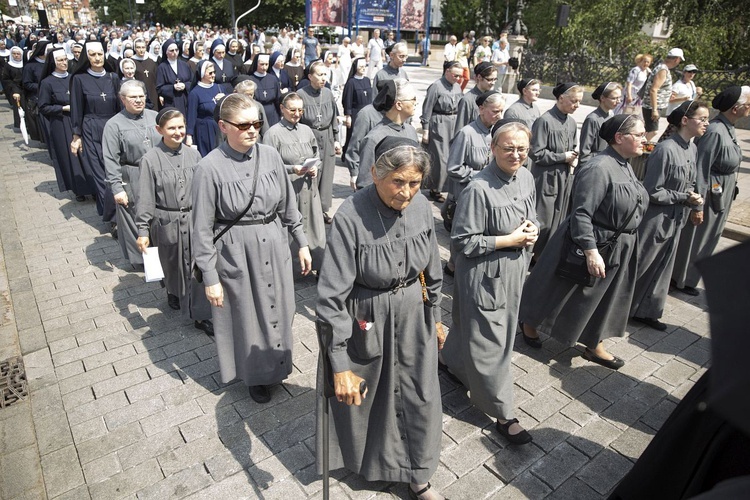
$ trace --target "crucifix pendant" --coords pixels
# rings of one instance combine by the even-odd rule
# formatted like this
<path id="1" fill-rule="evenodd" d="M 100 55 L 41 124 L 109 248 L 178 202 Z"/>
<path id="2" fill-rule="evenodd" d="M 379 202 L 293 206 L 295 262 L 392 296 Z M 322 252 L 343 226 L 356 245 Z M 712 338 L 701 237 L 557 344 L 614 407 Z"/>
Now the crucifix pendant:
<path id="1" fill-rule="evenodd" d="M 367 90 L 363 91 L 365 97 L 367 97 L 367 91 L 365 91 Z"/>
<path id="2" fill-rule="evenodd" d="M 147 148 L 151 148 L 152 143 L 151 142 L 150 138 L 145 138 L 143 142 L 143 143 Z"/>
<path id="3" fill-rule="evenodd" d="M 263 93 L 264 98 L 268 97 L 267 96 L 267 91 L 264 90 Z"/>
<path id="4" fill-rule="evenodd" d="M 104 100 L 102 101 L 106 102 L 106 95 L 103 91 L 100 95 L 100 97 Z"/>
<path id="5" fill-rule="evenodd" d="M 181 81 L 178 77 L 175 82 L 175 84 L 177 84 L 181 83 Z"/>
<path id="6" fill-rule="evenodd" d="M 322 123 L 322 114 L 318 113 L 320 114 L 316 115 L 318 123 Z"/>
<path id="7" fill-rule="evenodd" d="M 149 77 L 149 72 L 148 70 L 144 70 L 144 73 L 147 78 Z"/>

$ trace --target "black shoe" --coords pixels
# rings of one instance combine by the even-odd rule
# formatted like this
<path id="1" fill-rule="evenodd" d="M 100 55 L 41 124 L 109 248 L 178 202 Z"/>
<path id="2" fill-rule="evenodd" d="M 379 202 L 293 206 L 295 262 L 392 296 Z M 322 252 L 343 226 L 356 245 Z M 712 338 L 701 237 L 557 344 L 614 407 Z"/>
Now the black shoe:
<path id="1" fill-rule="evenodd" d="M 687 295 L 692 296 L 699 296 L 700 292 L 695 288 L 690 286 L 685 286 L 682 288 L 677 288 L 679 291 Z"/>
<path id="2" fill-rule="evenodd" d="M 644 324 L 656 330 L 661 331 L 666 331 L 668 325 L 662 322 L 657 319 L 636 317 L 631 318 L 637 322 Z"/>
<path id="3" fill-rule="evenodd" d="M 194 327 L 205 332 L 209 336 L 214 336 L 214 330 L 213 325 L 211 320 L 204 320 L 200 321 L 194 321 Z"/>
<path id="4" fill-rule="evenodd" d="M 454 277 L 454 275 L 455 271 L 450 269 L 448 266 L 447 262 L 443 268 L 443 274 L 449 276 Z"/>
<path id="5" fill-rule="evenodd" d="M 460 386 L 463 386 L 463 382 L 455 375 L 450 371 L 447 365 L 438 361 L 438 370 L 446 375 L 451 381 Z"/>
<path id="6" fill-rule="evenodd" d="M 410 500 L 421 500 L 420 497 L 423 493 L 424 494 L 431 489 L 431 484 L 428 482 L 427 486 L 418 492 L 414 492 L 411 487 L 411 485 L 407 486 L 409 497 Z M 444 496 L 445 500 L 449 500 L 449 499 L 445 497 Z"/>
<path id="7" fill-rule="evenodd" d="M 86 200 L 85 196 L 81 195 L 79 195 L 75 198 L 77 202 L 84 202 Z"/>
<path id="8" fill-rule="evenodd" d="M 180 310 L 180 300 L 178 296 L 168 293 L 167 292 L 168 305 L 171 309 L 176 310 Z"/>
<path id="9" fill-rule="evenodd" d="M 324 214 L 323 215 L 325 224 L 332 224 L 333 219 L 329 214 L 324 212 Z"/>
<path id="10" fill-rule="evenodd" d="M 118 232 L 117 225 L 116 223 L 112 223 L 110 233 L 113 239 L 117 240 L 118 238 Z"/>
<path id="11" fill-rule="evenodd" d="M 510 434 L 509 429 L 512 424 L 519 423 L 516 418 L 508 420 L 504 425 L 496 421 L 496 428 L 500 434 L 508 440 L 511 444 L 518 445 L 530 443 L 533 439 L 528 431 L 524 430 L 516 434 Z"/>
<path id="12" fill-rule="evenodd" d="M 609 360 L 599 357 L 592 352 L 587 348 L 583 351 L 582 357 L 587 360 L 613 370 L 619 370 L 619 368 L 623 367 L 625 363 L 622 359 L 615 357 L 613 359 Z"/>
<path id="13" fill-rule="evenodd" d="M 268 386 L 264 385 L 259 385 L 255 386 L 249 386 L 249 393 L 252 399 L 258 403 L 263 404 L 267 403 L 271 400 L 271 396 L 270 391 Z"/>
<path id="14" fill-rule="evenodd" d="M 543 343 L 540 337 L 530 337 L 526 335 L 523 327 L 523 323 L 519 321 L 519 327 L 521 331 L 524 342 L 530 347 L 537 349 L 541 349 L 543 344 Z"/>

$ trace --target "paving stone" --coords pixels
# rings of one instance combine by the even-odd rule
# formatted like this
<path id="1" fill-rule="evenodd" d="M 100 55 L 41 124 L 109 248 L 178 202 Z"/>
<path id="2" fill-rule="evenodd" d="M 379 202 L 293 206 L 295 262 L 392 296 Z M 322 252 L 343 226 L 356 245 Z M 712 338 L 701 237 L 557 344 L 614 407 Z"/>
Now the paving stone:
<path id="1" fill-rule="evenodd" d="M 127 406 L 129 403 L 124 393 L 114 393 L 82 405 L 70 407 L 66 404 L 66 408 L 68 412 L 68 419 L 71 425 L 74 425 L 95 417 L 104 415 L 113 411 Z"/>
<path id="2" fill-rule="evenodd" d="M 216 412 L 198 417 L 179 425 L 180 432 L 187 443 L 202 437 L 209 437 L 217 435 L 220 429 L 232 425 L 239 423 L 241 420 L 239 415 L 233 407 L 230 405 L 217 408 Z"/>
<path id="3" fill-rule="evenodd" d="M 86 368 L 88 370 L 94 369 L 101 366 L 110 364 L 122 359 L 135 355 L 135 348 L 131 345 L 127 345 L 121 347 L 106 351 L 87 357 L 83 360 Z"/>
<path id="4" fill-rule="evenodd" d="M 247 434 L 241 438 L 225 444 L 227 450 L 206 460 L 205 465 L 214 480 L 218 482 L 228 477 L 233 475 L 237 472 L 255 465 L 259 464 L 273 455 L 273 453 L 268 447 L 262 439 Z"/>
<path id="5" fill-rule="evenodd" d="M 460 477 L 482 464 L 499 452 L 499 447 L 487 437 L 484 435 L 478 439 L 468 441 L 462 446 L 457 447 L 450 451 L 441 455 L 441 460 L 451 472 Z"/>
<path id="6" fill-rule="evenodd" d="M 180 378 L 176 378 L 170 375 L 163 375 L 148 381 L 126 389 L 125 393 L 129 402 L 132 403 L 155 396 L 172 388 L 182 385 L 183 383 Z"/>
<path id="7" fill-rule="evenodd" d="M 0 459 L 0 497 L 5 499 L 24 498 L 44 498 L 44 485 L 42 481 L 42 471 L 39 461 L 38 450 L 34 444 L 26 447 L 10 450 L 4 449 Z M 32 492 L 41 490 L 41 495 L 36 495 Z"/>
<path id="8" fill-rule="evenodd" d="M 444 423 L 442 431 L 457 443 L 460 443 L 467 439 L 477 437 L 484 428 L 494 425 L 494 421 L 483 412 L 472 406 L 459 414 L 454 418 L 449 418 Z"/>
<path id="9" fill-rule="evenodd" d="M 32 391 L 57 383 L 54 369 L 48 349 L 44 348 L 34 352 L 23 355 L 23 362 L 26 372 L 26 376 L 29 388 Z"/>
<path id="10" fill-rule="evenodd" d="M 260 489 L 255 484 L 252 480 L 248 472 L 242 471 L 224 480 L 194 494 L 188 497 L 189 500 L 213 500 L 226 498 L 245 499 L 261 498 L 262 494 Z M 346 498 L 344 497 L 332 497 L 335 498 Z M 340 493 L 344 493 L 339 490 Z"/>
<path id="11" fill-rule="evenodd" d="M 34 425 L 40 455 L 45 455 L 52 452 L 73 444 L 73 440 L 65 412 L 61 410 L 57 413 L 51 413 L 34 419 Z M 14 433 L 18 433 L 18 429 L 14 429 Z"/>
<path id="12" fill-rule="evenodd" d="M 83 465 L 83 471 L 86 479 L 86 483 L 90 485 L 104 481 L 121 472 L 122 470 L 116 453 L 111 453 L 87 463 Z"/>
<path id="13" fill-rule="evenodd" d="M 627 429 L 614 441 L 609 445 L 621 454 L 635 461 L 652 440 L 654 434 L 653 430 L 642 424 L 639 423 L 634 426 Z"/>
<path id="14" fill-rule="evenodd" d="M 591 389 L 594 393 L 611 402 L 616 401 L 638 384 L 638 381 L 626 375 L 616 372 L 610 372 L 610 374 L 598 384 Z"/>
<path id="15" fill-rule="evenodd" d="M 531 498 L 543 498 L 553 491 L 549 487 L 529 472 L 524 472 L 518 476 L 511 482 L 502 489 L 502 498 L 508 500 L 523 500 Z"/>
<path id="16" fill-rule="evenodd" d="M 115 371 L 118 375 L 141 368 L 147 368 L 152 366 L 152 364 L 163 360 L 165 356 L 162 349 L 155 349 L 150 352 L 140 353 L 117 361 L 113 363 Z"/>
<path id="17" fill-rule="evenodd" d="M 145 369 L 140 369 L 122 374 L 94 384 L 92 388 L 96 397 L 100 398 L 109 394 L 121 391 L 145 381 L 150 380 L 148 373 Z M 113 370 L 112 365 L 105 365 L 109 368 Z"/>
<path id="18" fill-rule="evenodd" d="M 123 408 L 118 409 L 105 415 L 104 419 L 109 430 L 113 430 L 117 428 L 140 420 L 155 414 L 165 409 L 165 404 L 159 395 L 146 400 L 141 400 L 131 404 Z"/>
<path id="19" fill-rule="evenodd" d="M 517 476 L 527 469 L 544 455 L 544 451 L 534 443 L 526 445 L 520 446 L 508 446 L 500 451 L 490 460 L 484 462 L 484 466 L 494 473 L 498 477 L 506 483 L 513 481 Z"/>
<path id="20" fill-rule="evenodd" d="M 597 418 L 588 423 L 567 439 L 567 443 L 571 445 L 588 456 L 593 457 L 618 437 L 623 432 L 611 423 L 603 419 Z"/>
<path id="21" fill-rule="evenodd" d="M 60 391 L 63 395 L 80 389 L 85 387 L 92 386 L 98 382 L 103 382 L 116 376 L 112 365 L 105 365 L 64 379 L 59 382 Z"/>
<path id="22" fill-rule="evenodd" d="M 535 444 L 548 453 L 558 445 L 580 429 L 579 425 L 563 415 L 557 413 L 535 427 L 530 431 L 533 437 Z"/>
<path id="23" fill-rule="evenodd" d="M 614 403 L 600 414 L 605 418 L 621 429 L 625 429 L 637 421 L 642 415 L 648 411 L 649 407 L 644 403 L 629 396 L 625 396 Z"/>
<path id="24" fill-rule="evenodd" d="M 711 360 L 711 352 L 695 345 L 692 345 L 680 352 L 679 357 L 683 362 L 689 366 L 696 368 L 706 366 Z"/>
<path id="25" fill-rule="evenodd" d="M 583 481 L 575 477 L 571 477 L 561 486 L 552 491 L 552 493 L 546 498 L 552 500 L 601 500 L 602 496 L 599 494 Z"/>
<path id="26" fill-rule="evenodd" d="M 208 459 L 223 452 L 225 448 L 221 441 L 216 437 L 207 438 L 209 437 L 196 440 L 173 449 L 166 452 L 157 457 L 162 470 L 166 476 L 179 472 L 181 470 L 196 464 L 200 464 L 204 462 Z"/>
<path id="27" fill-rule="evenodd" d="M 522 388 L 532 394 L 536 395 L 548 387 L 556 383 L 558 378 L 551 374 L 549 368 L 544 365 L 536 365 L 533 369 L 522 376 L 514 379 L 515 383 Z"/>
<path id="28" fill-rule="evenodd" d="M 262 489 L 268 488 L 271 484 L 282 480 L 314 462 L 314 457 L 310 451 L 302 444 L 298 444 L 266 459 L 257 464 L 250 467 L 248 471 L 254 482 Z"/>
<path id="29" fill-rule="evenodd" d="M 179 425 L 190 420 L 204 415 L 203 411 L 197 403 L 193 400 L 178 406 L 166 409 L 145 418 L 140 421 L 143 431 L 146 436 L 150 436 L 158 433 L 165 429 Z"/>
<path id="30" fill-rule="evenodd" d="M 104 421 L 103 417 L 96 417 L 96 418 L 71 426 L 70 429 L 73 439 L 76 444 L 79 444 L 89 439 L 92 439 L 103 436 L 108 432 L 107 427 Z"/>
<path id="31" fill-rule="evenodd" d="M 168 498 L 183 498 L 188 495 L 201 490 L 213 484 L 211 477 L 206 471 L 202 465 L 198 464 L 189 468 L 167 477 L 139 491 L 136 496 L 140 500 L 150 500 L 148 499 L 160 500 Z"/>
<path id="32" fill-rule="evenodd" d="M 82 464 L 84 464 L 123 448 L 145 436 L 137 422 L 113 430 L 102 436 L 85 441 L 77 445 L 78 455 Z"/>
<path id="33" fill-rule="evenodd" d="M 82 332 L 89 331 L 97 327 L 96 326 L 93 320 L 85 320 L 77 323 L 61 325 L 54 329 L 48 328 L 44 329 L 47 341 L 53 341 L 69 337 L 74 337 Z"/>
<path id="34" fill-rule="evenodd" d="M 315 434 L 315 416 L 313 412 L 308 413 L 308 414 L 263 434 L 263 438 L 272 450 L 277 453 L 294 445 Z"/>
<path id="35" fill-rule="evenodd" d="M 78 343 L 74 337 L 69 337 L 64 339 L 63 339 L 49 343 L 49 349 L 50 353 L 54 355 L 54 354 L 68 350 L 78 347 Z"/>
<path id="36" fill-rule="evenodd" d="M 668 383 L 673 386 L 678 386 L 695 373 L 696 369 L 675 359 L 673 359 L 654 373 L 654 376 Z"/>
<path id="37" fill-rule="evenodd" d="M 520 406 L 522 410 L 538 421 L 542 421 L 548 418 L 570 402 L 570 398 L 553 388 L 548 388 L 539 393 L 536 397 Z"/>
<path id="38" fill-rule="evenodd" d="M 641 421 L 652 429 L 656 430 L 660 429 L 663 424 L 677 406 L 677 404 L 671 401 L 665 399 L 657 404 L 654 408 L 650 409 L 641 419 Z"/>
<path id="39" fill-rule="evenodd" d="M 610 491 L 630 470 L 633 464 L 629 460 L 607 448 L 605 448 L 575 475 L 600 494 L 603 495 Z"/>
<path id="40" fill-rule="evenodd" d="M 101 327 L 88 331 L 76 335 L 76 339 L 79 345 L 85 345 L 93 342 L 100 341 L 105 342 L 105 347 L 108 348 L 105 341 L 115 336 L 120 336 L 126 334 L 126 329 L 124 323 L 115 323 L 105 326 L 107 327 Z"/>
<path id="41" fill-rule="evenodd" d="M 45 486 L 49 497 L 53 498 L 84 484 L 84 478 L 78 458 L 75 447 L 71 445 L 41 457 L 41 463 Z"/>
<path id="42" fill-rule="evenodd" d="M 655 372 L 661 365 L 650 359 L 642 355 L 638 355 L 627 362 L 618 372 L 622 374 L 631 377 L 636 380 L 644 380 Z"/>
<path id="43" fill-rule="evenodd" d="M 580 368 L 571 370 L 551 384 L 551 387 L 558 389 L 562 393 L 571 397 L 576 398 L 599 382 L 599 379 L 583 368 Z"/>
<path id="44" fill-rule="evenodd" d="M 105 350 L 104 344 L 101 342 L 96 342 L 73 349 L 61 352 L 51 356 L 55 366 L 59 366 L 76 361 L 82 360 L 89 357 L 102 352 Z"/>
<path id="45" fill-rule="evenodd" d="M 51 385 L 31 392 L 31 404 L 32 414 L 35 419 L 51 414 L 55 414 L 64 410 L 62 398 L 59 389 L 57 385 Z"/>
<path id="46" fill-rule="evenodd" d="M 529 470 L 536 476 L 553 489 L 558 488 L 565 480 L 571 476 L 588 461 L 587 457 L 568 444 L 562 443 L 531 466 Z"/>
<path id="47" fill-rule="evenodd" d="M 167 390 L 161 393 L 161 396 L 164 400 L 167 406 L 174 406 L 182 404 L 189 401 L 193 401 L 211 391 L 219 390 L 219 387 L 213 376 L 207 376 L 197 380 L 185 379 L 183 384 Z"/>
<path id="48" fill-rule="evenodd" d="M 637 386 L 628 392 L 628 396 L 629 396 L 642 402 L 651 407 L 655 406 L 660 401 L 668 396 L 673 389 L 671 386 L 662 380 L 652 376 L 645 379 Z"/>
<path id="49" fill-rule="evenodd" d="M 171 428 L 148 438 L 144 437 L 118 450 L 117 454 L 123 470 L 129 469 L 149 460 L 155 458 L 168 452 L 185 444 L 180 434 L 176 428 Z"/>
<path id="50" fill-rule="evenodd" d="M 33 425 L 29 425 L 29 419 L 31 415 L 30 409 L 28 403 L 24 403 L 21 407 L 21 403 L 16 403 L 18 410 L 7 415 L 0 426 L 0 452 L 6 453 L 35 444 L 36 439 Z"/>
<path id="51" fill-rule="evenodd" d="M 160 349 L 165 357 L 160 360 L 153 360 L 147 368 L 149 373 L 152 378 L 158 377 L 164 374 L 168 374 L 173 373 L 197 363 L 201 360 L 191 351 L 185 352 L 167 359 L 163 349 Z"/>
<path id="52" fill-rule="evenodd" d="M 119 473 L 102 482 L 90 485 L 89 488 L 92 498 L 120 498 L 133 495 L 138 491 L 163 479 L 163 475 L 156 460 L 153 459 Z"/>

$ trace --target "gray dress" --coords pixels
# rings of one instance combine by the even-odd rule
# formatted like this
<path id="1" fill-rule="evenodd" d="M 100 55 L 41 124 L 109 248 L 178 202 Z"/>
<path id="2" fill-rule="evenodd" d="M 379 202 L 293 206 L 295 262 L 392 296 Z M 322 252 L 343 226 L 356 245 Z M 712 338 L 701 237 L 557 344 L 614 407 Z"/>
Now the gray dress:
<path id="1" fill-rule="evenodd" d="M 687 142 L 676 133 L 660 143 L 649 156 L 644 185 L 649 194 L 649 207 L 638 230 L 638 270 L 633 302 L 631 309 L 631 316 L 657 319 L 662 317 L 669 289 L 677 244 L 686 221 L 689 210 L 686 204 L 689 192 L 694 190 L 696 177 L 696 146 L 691 142 Z"/>
<path id="2" fill-rule="evenodd" d="M 742 160 L 742 151 L 738 143 L 734 126 L 720 113 L 715 119 L 710 122 L 706 132 L 700 139 L 697 146 L 697 174 L 696 191 L 705 199 L 705 206 L 702 207 L 704 220 L 699 226 L 688 225 L 682 232 L 672 277 L 680 289 L 685 286 L 696 287 L 700 279 L 700 275 L 694 265 L 696 261 L 713 254 L 725 226 L 732 203 L 740 164 Z M 711 188 L 713 184 L 721 184 L 723 193 L 717 201 L 712 200 Z"/>
<path id="3" fill-rule="evenodd" d="M 139 164 L 142 157 L 155 145 L 161 141 L 161 137 L 155 130 L 157 112 L 146 109 L 138 116 L 123 110 L 108 120 L 103 130 L 102 143 L 106 180 L 110 187 L 113 195 L 126 191 L 129 202 L 128 207 L 116 204 L 116 218 L 118 230 L 118 239 L 124 258 L 134 265 L 143 263 L 142 255 L 136 245 L 138 230 L 135 223 L 140 171 Z"/>
<path id="4" fill-rule="evenodd" d="M 301 176 L 294 173 L 293 169 L 294 165 L 302 165 L 307 159 L 317 157 L 318 149 L 315 137 L 311 129 L 307 126 L 301 123 L 293 125 L 282 117 L 280 122 L 271 127 L 263 139 L 263 143 L 271 146 L 279 152 L 281 156 L 297 197 L 297 205 L 302 218 L 302 224 L 309 246 L 312 257 L 313 269 L 319 270 L 322 262 L 326 236 L 325 231 L 325 225 L 318 186 L 315 178 L 306 174 Z M 292 247 L 292 255 L 296 255 L 298 249 L 295 242 Z"/>
<path id="5" fill-rule="evenodd" d="M 429 140 L 427 148 L 431 158 L 432 167 L 428 176 L 424 181 L 424 188 L 436 191 L 442 191 L 447 175 L 446 168 L 450 142 L 454 138 L 457 108 L 462 95 L 461 87 L 457 84 L 450 84 L 443 75 L 439 80 L 435 81 L 428 87 L 423 105 L 423 112 L 420 118 L 423 129 L 429 129 Z"/>
<path id="6" fill-rule="evenodd" d="M 376 110 L 372 104 L 369 104 L 360 110 L 350 136 L 349 145 L 344 156 L 345 163 L 350 172 L 350 176 L 357 176 L 360 160 L 360 146 L 363 139 L 376 125 L 380 123 L 384 116 L 384 114 Z"/>
<path id="7" fill-rule="evenodd" d="M 370 131 L 360 143 L 359 150 L 361 167 L 358 168 L 356 185 L 358 190 L 373 183 L 371 172 L 371 168 L 374 164 L 377 158 L 375 156 L 375 149 L 379 142 L 386 137 L 392 136 L 403 137 L 414 140 L 415 142 L 419 141 L 416 131 L 413 126 L 407 123 L 401 124 L 396 123 L 384 116 L 379 124 Z"/>
<path id="8" fill-rule="evenodd" d="M 373 92 L 376 96 L 377 92 L 377 86 L 378 82 L 382 82 L 388 80 L 394 80 L 397 78 L 402 78 L 408 81 L 409 79 L 407 73 L 403 67 L 399 68 L 394 68 L 388 64 L 387 64 L 375 74 L 372 83 Z"/>
<path id="9" fill-rule="evenodd" d="M 522 289 L 532 252 L 527 249 L 494 248 L 496 236 L 511 234 L 525 219 L 536 223 L 534 181 L 529 171 L 522 167 L 513 177 L 501 171 L 493 159 L 487 167 L 475 176 L 460 196 L 453 224 L 451 240 L 456 259 L 453 305 L 453 324 L 442 353 L 450 369 L 469 390 L 472 403 L 489 416 L 505 420 L 513 418 L 513 379 L 511 373 L 511 361 Z"/>
<path id="10" fill-rule="evenodd" d="M 318 145 L 321 164 L 317 178 L 323 211 L 328 212 L 332 205 L 332 189 L 335 170 L 335 155 L 334 142 L 338 140 L 338 110 L 332 91 L 326 88 L 316 89 L 309 85 L 297 91 L 303 101 L 304 113 L 300 121 L 312 129 Z"/>
<path id="11" fill-rule="evenodd" d="M 460 131 L 465 126 L 470 124 L 477 118 L 479 111 L 476 100 L 482 93 L 476 86 L 471 90 L 464 94 L 458 104 L 457 111 L 457 116 L 455 130 Z"/>
<path id="12" fill-rule="evenodd" d="M 593 349 L 602 339 L 623 335 L 628 319 L 629 305 L 632 301 L 637 265 L 637 229 L 648 206 L 648 194 L 636 177 L 629 164 L 610 147 L 592 159 L 578 174 L 573 193 L 574 210 L 550 239 L 548 248 L 540 257 L 525 284 L 519 314 L 520 321 L 569 345 L 579 342 Z M 584 250 L 593 249 L 612 235 L 637 205 L 634 215 L 612 249 L 605 267 L 606 277 L 597 279 L 593 287 L 585 287 L 559 277 L 555 274 L 569 223 L 573 240 Z"/>
<path id="13" fill-rule="evenodd" d="M 540 113 L 539 108 L 532 103 L 530 104 L 526 103 L 522 98 L 520 98 L 506 109 L 503 115 L 503 119 L 517 119 L 523 121 L 531 131 L 536 120 L 540 118 Z"/>
<path id="14" fill-rule="evenodd" d="M 540 234 L 533 251 L 538 255 L 542 253 L 548 240 L 569 212 L 571 187 L 569 165 L 565 161 L 565 152 L 573 150 L 576 145 L 575 139 L 577 127 L 574 118 L 559 111 L 558 106 L 554 106 L 534 123 L 530 154 L 533 164 L 531 171 L 534 176 L 537 192 L 537 214 L 540 224 Z"/>
<path id="15" fill-rule="evenodd" d="M 426 483 L 438 466 L 441 446 L 442 408 L 437 371 L 437 351 L 435 322 L 439 321 L 442 277 L 434 221 L 429 203 L 423 195 L 417 194 L 403 211 L 396 212 L 381 202 L 374 185 L 369 185 L 346 200 L 337 211 L 329 236 L 319 283 L 317 313 L 319 320 L 333 325 L 333 340 L 328 352 L 334 372 L 352 371 L 367 381 L 369 391 L 361 406 L 348 406 L 330 398 L 330 433 L 331 469 L 345 467 L 369 480 Z M 317 457 L 320 471 L 321 450 L 322 374 L 319 363 L 318 378 L 318 412 Z M 428 301 L 424 302 L 419 275 L 424 270 Z M 369 330 L 360 329 L 359 320 L 373 323 Z M 407 283 L 404 288 L 396 288 L 401 278 Z"/>
<path id="16" fill-rule="evenodd" d="M 476 118 L 475 120 L 458 131 L 450 146 L 447 164 L 447 174 L 446 189 L 449 194 L 446 204 L 452 199 L 457 198 L 473 177 L 487 165 L 490 159 L 490 152 L 491 136 L 490 131 L 482 122 L 480 118 Z"/>
<path id="17" fill-rule="evenodd" d="M 239 377 L 247 386 L 273 384 L 285 379 L 292 370 L 292 321 L 296 310 L 288 234 L 302 247 L 307 245 L 293 188 L 279 153 L 269 146 L 257 144 L 246 153 L 236 152 L 225 142 L 202 159 L 196 168 L 192 187 L 193 201 L 193 231 L 192 240 L 195 263 L 203 274 L 203 282 L 206 287 L 221 283 L 224 291 L 224 307 L 212 307 L 214 327 L 222 382 L 227 383 Z M 249 203 L 256 170 L 258 176 L 255 198 L 249 212 L 213 245 L 213 236 L 245 209 Z"/>
<path id="18" fill-rule="evenodd" d="M 165 276 L 164 281 L 168 293 L 180 297 L 183 308 L 194 320 L 211 319 L 210 305 L 205 296 L 204 287 L 194 280 L 192 270 L 191 233 L 192 183 L 194 170 L 201 158 L 198 150 L 182 145 L 176 150 L 169 149 L 162 140 L 141 158 L 138 197 L 136 208 L 136 223 L 138 230 L 138 237 L 151 237 L 151 245 L 159 248 L 159 256 Z"/>
<path id="19" fill-rule="evenodd" d="M 580 143 L 579 154 L 579 162 L 578 167 L 585 165 L 589 160 L 599 152 L 603 151 L 607 146 L 607 142 L 599 137 L 599 132 L 603 123 L 612 116 L 609 112 L 605 112 L 601 107 L 598 107 L 588 115 L 584 121 L 581 130 L 579 142 Z"/>

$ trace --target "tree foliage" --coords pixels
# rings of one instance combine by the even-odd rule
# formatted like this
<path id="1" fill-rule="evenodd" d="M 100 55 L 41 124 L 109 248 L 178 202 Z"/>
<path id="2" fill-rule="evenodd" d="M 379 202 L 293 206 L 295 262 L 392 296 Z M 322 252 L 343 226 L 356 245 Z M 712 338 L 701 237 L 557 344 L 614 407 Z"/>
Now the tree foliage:
<path id="1" fill-rule="evenodd" d="M 738 66 L 750 64 L 750 11 L 746 0 L 526 0 L 524 19 L 535 49 L 556 52 L 559 46 L 562 54 L 574 52 L 578 54 L 585 53 L 594 57 L 626 56 L 628 60 L 640 52 L 648 51 L 659 57 L 663 56 L 668 48 L 676 46 L 683 48 L 689 61 L 707 69 L 721 69 L 728 65 Z M 458 34 L 473 29 L 482 35 L 484 26 L 488 25 L 495 34 L 503 26 L 506 0 L 444 0 L 441 5 L 442 27 L 450 33 Z M 641 30 L 644 24 L 654 23 L 665 18 L 669 19 L 672 30 L 670 38 L 662 44 L 656 44 Z M 568 27 L 560 29 L 555 26 L 558 5 L 565 3 L 571 7 Z M 510 0 L 511 12 L 518 1 Z"/>

